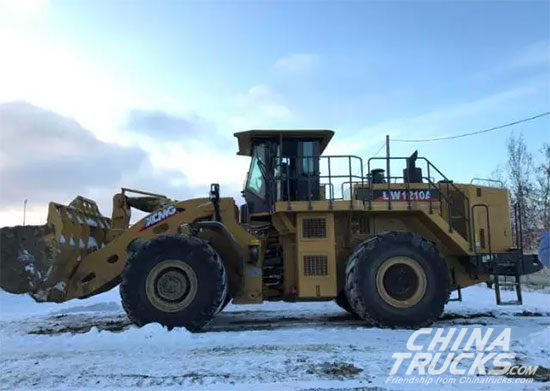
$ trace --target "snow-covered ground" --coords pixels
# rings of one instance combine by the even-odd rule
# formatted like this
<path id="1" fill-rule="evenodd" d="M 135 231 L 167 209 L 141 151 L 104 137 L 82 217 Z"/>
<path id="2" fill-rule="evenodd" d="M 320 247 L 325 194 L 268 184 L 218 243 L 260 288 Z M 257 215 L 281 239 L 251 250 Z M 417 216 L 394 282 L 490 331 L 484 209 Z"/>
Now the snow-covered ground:
<path id="1" fill-rule="evenodd" d="M 343 311 L 333 303 L 266 303 L 262 305 L 243 306 L 229 305 L 202 333 L 192 334 L 183 329 L 167 330 L 156 324 L 139 329 L 129 324 L 119 303 L 118 288 L 95 297 L 61 304 L 35 303 L 30 297 L 0 292 L 0 389 L 10 390 L 21 389 L 69 390 L 86 389 L 118 390 L 153 389 L 188 390 L 375 390 L 395 390 L 420 388 L 525 390 L 538 389 L 550 390 L 549 382 L 515 383 L 502 385 L 432 384 L 427 386 L 392 384 L 386 381 L 395 361 L 391 355 L 396 352 L 407 352 L 406 343 L 413 330 L 393 330 L 368 327 Z M 463 302 L 449 302 L 444 317 L 433 326 L 448 329 L 452 327 L 491 327 L 498 331 L 512 326 L 510 351 L 517 353 L 518 363 L 550 367 L 550 294 L 542 292 L 524 292 L 524 306 L 495 306 L 494 291 L 479 286 L 463 290 Z M 406 367 L 397 373 L 404 376 Z"/>

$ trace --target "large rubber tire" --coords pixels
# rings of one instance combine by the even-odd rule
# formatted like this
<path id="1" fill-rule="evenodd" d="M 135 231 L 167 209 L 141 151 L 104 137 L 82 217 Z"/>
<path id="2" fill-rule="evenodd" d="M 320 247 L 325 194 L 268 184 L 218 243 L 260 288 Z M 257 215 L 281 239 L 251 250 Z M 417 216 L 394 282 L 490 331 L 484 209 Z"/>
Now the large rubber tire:
<path id="1" fill-rule="evenodd" d="M 335 299 L 336 304 L 343 309 L 356 317 L 358 317 L 358 316 L 355 311 L 351 306 L 348 300 L 344 290 L 339 293 Z"/>
<path id="2" fill-rule="evenodd" d="M 346 269 L 346 277 L 345 292 L 352 308 L 361 318 L 378 327 L 405 328 L 419 328 L 429 325 L 441 316 L 450 294 L 450 279 L 447 264 L 434 245 L 416 234 L 405 232 L 386 232 L 372 236 L 356 248 L 349 260 Z M 388 271 L 394 266 L 402 269 L 392 274 Z M 409 276 L 402 280 L 403 273 Z M 398 288 L 389 289 L 392 285 Z"/>
<path id="3" fill-rule="evenodd" d="M 218 313 L 223 311 L 232 300 L 232 298 L 230 294 L 228 293 L 225 298 L 223 302 L 222 303 L 221 307 L 219 308 Z"/>
<path id="4" fill-rule="evenodd" d="M 149 323 L 157 322 L 170 328 L 184 327 L 193 332 L 198 331 L 209 322 L 223 303 L 227 290 L 227 280 L 223 263 L 218 255 L 207 242 L 194 236 L 169 234 L 142 243 L 130 251 L 127 265 L 123 273 L 120 291 L 123 306 L 130 320 L 140 327 Z M 180 295 L 175 299 L 166 295 Z M 176 280 L 176 288 L 173 287 Z"/>

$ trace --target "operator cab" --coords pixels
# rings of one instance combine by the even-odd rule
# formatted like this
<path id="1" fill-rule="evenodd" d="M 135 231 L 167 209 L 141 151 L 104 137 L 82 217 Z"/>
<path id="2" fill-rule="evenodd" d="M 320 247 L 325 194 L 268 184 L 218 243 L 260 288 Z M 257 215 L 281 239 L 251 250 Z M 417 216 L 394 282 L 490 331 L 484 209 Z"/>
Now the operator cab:
<path id="1" fill-rule="evenodd" d="M 270 211 L 274 203 L 278 201 L 320 200 L 321 196 L 320 181 L 319 158 L 333 135 L 334 131 L 326 130 L 251 130 L 243 132 L 235 133 L 239 144 L 239 150 L 238 155 L 251 156 L 252 158 L 243 193 L 248 209 L 248 213 L 266 213 Z"/>

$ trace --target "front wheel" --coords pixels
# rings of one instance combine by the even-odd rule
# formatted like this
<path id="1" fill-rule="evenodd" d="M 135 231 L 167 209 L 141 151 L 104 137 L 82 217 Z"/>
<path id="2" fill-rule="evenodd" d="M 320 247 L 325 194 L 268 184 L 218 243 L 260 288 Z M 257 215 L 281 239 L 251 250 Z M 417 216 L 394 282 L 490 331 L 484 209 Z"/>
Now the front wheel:
<path id="1" fill-rule="evenodd" d="M 343 309 L 354 316 L 355 317 L 359 317 L 351 306 L 346 296 L 345 291 L 341 291 L 337 296 L 335 299 L 336 304 Z"/>
<path id="2" fill-rule="evenodd" d="M 130 253 L 127 265 L 122 277 L 120 292 L 123 306 L 130 320 L 139 326 L 154 322 L 162 324 L 170 328 L 177 327 L 185 327 L 191 331 L 198 331 L 210 321 L 222 304 L 227 292 L 227 281 L 223 264 L 219 256 L 208 243 L 196 237 L 184 235 L 165 235 L 146 242 Z"/>
<path id="3" fill-rule="evenodd" d="M 416 234 L 404 232 L 388 232 L 375 235 L 367 240 L 353 253 L 346 268 L 346 294 L 354 311 L 362 318 L 380 327 L 395 327 L 416 328 L 428 325 L 440 317 L 450 294 L 450 280 L 447 264 L 433 244 Z"/>

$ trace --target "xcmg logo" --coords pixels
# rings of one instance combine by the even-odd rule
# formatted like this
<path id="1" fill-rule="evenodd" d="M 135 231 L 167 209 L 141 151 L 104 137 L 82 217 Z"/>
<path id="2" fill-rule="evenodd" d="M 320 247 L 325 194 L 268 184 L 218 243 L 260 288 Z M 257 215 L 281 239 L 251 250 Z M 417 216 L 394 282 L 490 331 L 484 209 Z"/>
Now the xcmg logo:
<path id="1" fill-rule="evenodd" d="M 177 208 L 171 205 L 151 214 L 145 218 L 145 222 L 144 226 L 141 230 L 146 229 L 154 225 L 183 210 Z"/>

